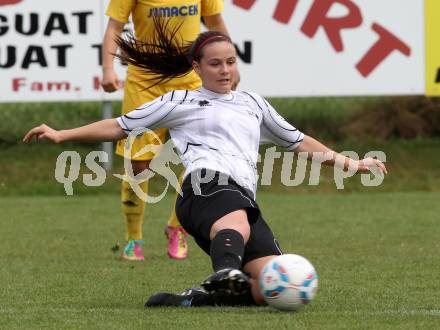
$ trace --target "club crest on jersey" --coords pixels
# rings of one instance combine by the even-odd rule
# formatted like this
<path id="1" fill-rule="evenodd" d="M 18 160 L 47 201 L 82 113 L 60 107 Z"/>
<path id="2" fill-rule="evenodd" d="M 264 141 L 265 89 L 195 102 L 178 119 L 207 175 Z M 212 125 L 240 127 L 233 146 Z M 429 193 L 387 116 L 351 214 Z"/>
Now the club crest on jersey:
<path id="1" fill-rule="evenodd" d="M 257 114 L 250 110 L 247 110 L 247 112 L 250 116 L 255 117 L 258 121 L 259 119 L 259 118 Z"/>
<path id="2" fill-rule="evenodd" d="M 201 100 L 198 102 L 199 106 L 203 107 L 210 106 L 211 106 L 210 102 L 206 100 Z"/>
<path id="3" fill-rule="evenodd" d="M 178 6 L 166 7 L 162 7 L 150 8 L 148 15 L 149 18 L 158 16 L 163 17 L 191 16 L 195 16 L 198 15 L 198 5 L 190 5 L 188 6 L 184 6 L 176 7 Z"/>

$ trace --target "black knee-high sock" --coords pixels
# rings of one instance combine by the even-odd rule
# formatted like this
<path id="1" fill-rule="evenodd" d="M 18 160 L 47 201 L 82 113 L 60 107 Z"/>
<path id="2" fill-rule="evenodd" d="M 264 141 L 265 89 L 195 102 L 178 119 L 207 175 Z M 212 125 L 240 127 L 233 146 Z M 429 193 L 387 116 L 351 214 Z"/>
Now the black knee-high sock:
<path id="1" fill-rule="evenodd" d="M 210 249 L 210 254 L 214 271 L 216 271 L 227 268 L 240 269 L 241 267 L 244 250 L 245 245 L 243 237 L 238 231 L 231 229 L 224 229 L 219 231 L 211 242 Z"/>

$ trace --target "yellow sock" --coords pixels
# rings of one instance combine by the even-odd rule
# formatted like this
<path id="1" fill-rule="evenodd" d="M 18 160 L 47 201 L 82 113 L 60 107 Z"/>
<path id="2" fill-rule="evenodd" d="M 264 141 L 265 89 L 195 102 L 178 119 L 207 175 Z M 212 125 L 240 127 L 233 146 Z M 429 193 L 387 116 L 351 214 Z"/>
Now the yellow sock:
<path id="1" fill-rule="evenodd" d="M 168 226 L 175 228 L 177 228 L 181 227 L 180 223 L 176 215 L 175 210 L 174 204 L 172 210 L 170 217 L 168 221 Z"/>
<path id="2" fill-rule="evenodd" d="M 173 228 L 177 228 L 181 227 L 181 225 L 176 215 L 175 208 L 175 203 L 174 203 L 170 217 L 168 221 L 168 226 Z M 181 187 L 183 180 L 183 172 L 182 174 L 179 178 L 179 184 Z M 177 200 L 177 197 L 178 195 L 176 191 L 176 196 L 175 200 Z"/>
<path id="3" fill-rule="evenodd" d="M 145 202 L 139 198 L 131 188 L 130 183 L 124 180 L 122 183 L 121 195 L 122 209 L 125 218 L 126 236 L 126 241 L 133 240 L 142 240 L 142 228 L 145 206 Z M 148 189 L 148 180 L 139 184 L 140 188 L 146 193 Z"/>

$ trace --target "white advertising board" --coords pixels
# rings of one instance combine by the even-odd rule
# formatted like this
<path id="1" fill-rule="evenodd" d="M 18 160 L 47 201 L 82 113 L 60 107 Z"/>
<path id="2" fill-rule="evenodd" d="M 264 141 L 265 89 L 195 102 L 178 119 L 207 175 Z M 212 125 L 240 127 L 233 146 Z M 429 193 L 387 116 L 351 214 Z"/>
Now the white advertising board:
<path id="1" fill-rule="evenodd" d="M 224 18 L 240 54 L 239 64 L 242 80 L 240 89 L 252 90 L 266 96 L 370 95 L 405 94 L 424 94 L 425 87 L 424 50 L 424 23 L 423 0 L 276 0 L 225 0 Z M 107 1 L 25 0 L 0 0 L 0 102 L 77 101 L 115 99 L 121 99 L 121 91 L 107 95 L 100 87 L 99 80 L 101 76 L 100 57 L 100 48 L 107 19 L 104 14 Z M 118 73 L 122 80 L 126 69 L 116 62 Z"/>
<path id="2" fill-rule="evenodd" d="M 0 6 L 0 102 L 62 101 L 85 100 L 121 99 L 122 91 L 110 94 L 104 93 L 100 85 L 101 70 L 100 57 L 102 38 L 107 19 L 104 14 L 107 1 L 89 0 L 61 1 L 45 0 L 33 1 L 23 0 L 13 4 Z M 115 61 L 118 73 L 123 78 L 125 74 L 125 68 Z M 0 0 L 8 2 L 14 2 L 14 0 Z"/>
<path id="3" fill-rule="evenodd" d="M 350 95 L 419 94 L 424 94 L 424 27 L 423 0 L 314 0 L 235 0 L 226 2 L 225 19 L 239 48 L 243 46 L 244 41 L 251 41 L 251 64 L 240 63 L 242 81 L 241 88 L 257 91 L 267 96 Z"/>

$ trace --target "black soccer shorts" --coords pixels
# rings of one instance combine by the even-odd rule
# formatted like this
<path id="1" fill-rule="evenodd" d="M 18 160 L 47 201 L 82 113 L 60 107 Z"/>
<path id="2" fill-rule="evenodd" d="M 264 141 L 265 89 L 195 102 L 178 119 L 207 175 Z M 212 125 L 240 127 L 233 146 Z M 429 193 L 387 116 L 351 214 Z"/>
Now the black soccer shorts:
<path id="1" fill-rule="evenodd" d="M 256 202 L 251 198 L 252 194 L 242 187 L 237 184 L 234 180 L 218 172 L 211 172 L 212 181 L 206 182 L 200 182 L 200 177 L 206 177 L 207 170 L 191 172 L 185 179 L 182 185 L 182 195 L 177 197 L 176 206 L 176 214 L 182 226 L 195 240 L 198 245 L 202 249 L 209 255 L 210 249 L 210 238 L 209 236 L 212 225 L 220 218 L 234 211 L 241 209 L 245 209 L 247 213 L 250 226 L 250 237 L 246 245 L 242 263 L 243 266 L 250 261 L 262 257 L 273 255 L 282 255 L 280 247 L 271 230 L 263 218 L 260 210 Z M 197 175 L 196 179 L 193 178 Z"/>

